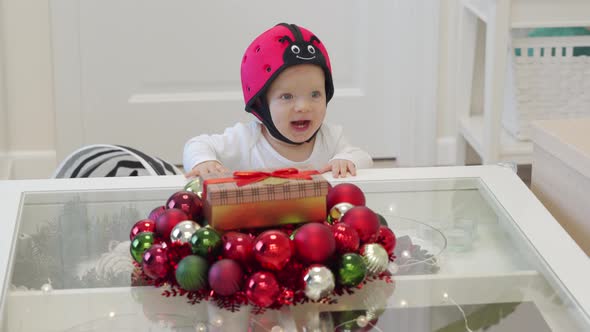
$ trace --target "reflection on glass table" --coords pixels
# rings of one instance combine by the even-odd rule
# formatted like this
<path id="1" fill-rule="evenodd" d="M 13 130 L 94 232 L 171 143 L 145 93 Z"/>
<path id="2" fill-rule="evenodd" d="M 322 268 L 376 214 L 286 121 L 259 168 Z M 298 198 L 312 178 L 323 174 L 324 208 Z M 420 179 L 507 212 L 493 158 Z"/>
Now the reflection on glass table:
<path id="1" fill-rule="evenodd" d="M 162 204 L 176 188 L 135 190 L 29 193 L 24 195 L 2 326 L 3 331 L 289 331 L 457 331 L 581 331 L 590 329 L 588 316 L 576 303 L 494 197 L 479 179 L 382 181 L 357 183 L 366 192 L 367 206 L 383 215 L 398 238 L 395 261 L 389 266 L 394 282 L 377 281 L 366 285 L 353 294 L 341 296 L 336 304 L 304 304 L 253 315 L 247 306 L 233 313 L 206 302 L 190 305 L 184 297 L 162 297 L 162 290 L 151 287 L 130 287 L 134 269 L 129 254 L 129 230 L 136 221 L 145 218 L 151 209 Z"/>

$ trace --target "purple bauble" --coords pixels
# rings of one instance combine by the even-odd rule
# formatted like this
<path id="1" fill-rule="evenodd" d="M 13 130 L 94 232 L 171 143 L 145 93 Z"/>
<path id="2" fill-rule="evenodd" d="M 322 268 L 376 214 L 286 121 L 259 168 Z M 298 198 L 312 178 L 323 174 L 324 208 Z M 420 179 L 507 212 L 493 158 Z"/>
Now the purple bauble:
<path id="1" fill-rule="evenodd" d="M 214 263 L 211 267 L 208 273 L 209 286 L 218 294 L 224 296 L 231 296 L 242 288 L 243 272 L 240 264 L 233 260 L 229 259 L 223 259 Z"/>
<path id="2" fill-rule="evenodd" d="M 154 279 L 164 278 L 167 274 L 170 269 L 166 249 L 159 245 L 154 245 L 143 254 L 142 267 L 145 274 L 151 278 Z"/>

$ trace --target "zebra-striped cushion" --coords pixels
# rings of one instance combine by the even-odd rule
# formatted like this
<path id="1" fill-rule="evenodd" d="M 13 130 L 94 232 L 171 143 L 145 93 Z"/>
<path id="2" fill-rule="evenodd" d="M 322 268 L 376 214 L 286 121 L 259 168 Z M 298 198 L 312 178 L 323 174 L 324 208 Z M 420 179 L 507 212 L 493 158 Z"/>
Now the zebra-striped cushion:
<path id="1" fill-rule="evenodd" d="M 108 177 L 135 176 L 172 175 L 182 174 L 180 170 L 173 165 L 158 158 L 149 156 L 142 152 L 132 148 L 118 145 L 91 145 L 82 148 L 69 155 L 61 164 L 57 169 L 53 177 L 58 178 Z"/>

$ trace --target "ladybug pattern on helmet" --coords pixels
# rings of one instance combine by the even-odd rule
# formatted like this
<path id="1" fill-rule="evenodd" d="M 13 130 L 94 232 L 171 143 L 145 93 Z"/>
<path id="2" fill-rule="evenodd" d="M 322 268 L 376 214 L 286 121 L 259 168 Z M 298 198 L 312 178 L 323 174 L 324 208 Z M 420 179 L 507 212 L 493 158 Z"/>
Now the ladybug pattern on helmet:
<path id="1" fill-rule="evenodd" d="M 246 106 L 245 110 L 253 114 L 268 128 L 271 135 L 280 140 L 292 144 L 302 144 L 293 142 L 284 137 L 273 124 L 268 107 L 265 94 L 274 79 L 286 68 L 301 64 L 312 64 L 320 66 L 324 70 L 325 82 L 326 102 L 329 102 L 333 95 L 334 91 L 329 57 L 326 49 L 321 41 L 311 31 L 293 24 L 280 23 L 258 36 L 247 48 L 242 60 L 241 69 L 241 77 L 243 93 Z M 314 138 L 315 134 L 308 141 Z"/>

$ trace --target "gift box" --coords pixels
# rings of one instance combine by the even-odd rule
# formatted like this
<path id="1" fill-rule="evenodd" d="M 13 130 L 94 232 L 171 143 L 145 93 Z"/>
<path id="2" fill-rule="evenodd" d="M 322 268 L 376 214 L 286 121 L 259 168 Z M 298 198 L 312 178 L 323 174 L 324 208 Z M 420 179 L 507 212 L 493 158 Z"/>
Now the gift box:
<path id="1" fill-rule="evenodd" d="M 326 198 L 330 184 L 316 171 L 301 170 L 290 168 L 271 171 L 244 171 L 202 175 L 204 217 L 213 228 L 220 230 L 226 230 L 273 226 L 285 224 L 299 223 L 326 220 Z"/>

